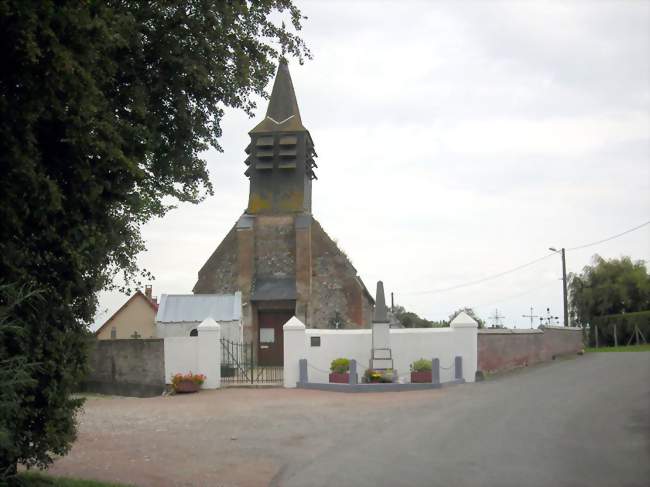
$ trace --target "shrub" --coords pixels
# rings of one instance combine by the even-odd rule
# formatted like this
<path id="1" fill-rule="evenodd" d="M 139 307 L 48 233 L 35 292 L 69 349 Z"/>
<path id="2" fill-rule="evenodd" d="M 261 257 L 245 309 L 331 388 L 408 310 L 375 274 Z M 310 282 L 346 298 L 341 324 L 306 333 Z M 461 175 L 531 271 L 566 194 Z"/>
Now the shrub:
<path id="1" fill-rule="evenodd" d="M 179 383 L 185 381 L 191 381 L 200 386 L 205 382 L 206 376 L 202 374 L 193 374 L 191 371 L 187 374 L 183 374 L 179 373 L 173 375 L 171 383 L 174 391 L 176 391 Z"/>
<path id="2" fill-rule="evenodd" d="M 432 371 L 432 361 L 421 358 L 413 362 L 410 366 L 411 371 L 414 372 L 419 372 Z"/>
<path id="3" fill-rule="evenodd" d="M 332 373 L 348 373 L 349 369 L 350 360 L 346 358 L 338 358 L 331 361 L 330 369 Z"/>

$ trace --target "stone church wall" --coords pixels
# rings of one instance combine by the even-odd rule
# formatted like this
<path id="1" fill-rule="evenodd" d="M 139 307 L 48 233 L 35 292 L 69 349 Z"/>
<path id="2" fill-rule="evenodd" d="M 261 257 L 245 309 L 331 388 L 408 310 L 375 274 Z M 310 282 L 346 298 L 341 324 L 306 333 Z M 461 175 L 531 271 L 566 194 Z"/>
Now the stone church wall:
<path id="1" fill-rule="evenodd" d="M 233 227 L 226 236 L 204 265 L 199 272 L 199 278 L 193 290 L 194 293 L 207 294 L 205 293 L 224 294 L 231 294 L 238 291 L 237 281 L 238 275 L 238 260 L 237 237 L 235 226 Z"/>
<path id="2" fill-rule="evenodd" d="M 347 257 L 326 233 L 317 221 L 313 219 L 312 230 L 312 270 L 311 297 L 309 305 L 308 326 L 312 328 L 327 328 L 338 312 L 346 328 L 356 328 L 370 326 L 372 314 L 372 304 L 364 292 L 364 288 L 357 276 L 357 272 Z"/>
<path id="3" fill-rule="evenodd" d="M 293 216 L 257 216 L 255 224 L 255 273 L 258 278 L 289 278 L 295 276 L 296 239 L 295 234 L 294 220 Z"/>

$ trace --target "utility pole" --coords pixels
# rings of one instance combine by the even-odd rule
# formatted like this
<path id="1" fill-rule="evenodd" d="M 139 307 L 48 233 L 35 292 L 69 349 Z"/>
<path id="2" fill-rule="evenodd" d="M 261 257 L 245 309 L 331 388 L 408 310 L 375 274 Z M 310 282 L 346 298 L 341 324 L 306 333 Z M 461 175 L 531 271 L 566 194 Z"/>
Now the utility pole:
<path id="1" fill-rule="evenodd" d="M 533 314 L 533 308 L 531 305 L 530 311 L 530 315 L 522 315 L 522 317 L 526 318 L 530 318 L 530 328 L 533 329 L 533 319 L 535 318 L 539 318 L 539 316 Z"/>
<path id="2" fill-rule="evenodd" d="M 564 326 L 567 327 L 569 326 L 568 310 L 568 302 L 567 283 L 566 266 L 565 248 L 560 249 L 562 261 L 562 270 L 563 292 L 563 308 Z M 557 248 L 551 247 L 548 249 L 554 252 L 558 252 Z"/>
<path id="3" fill-rule="evenodd" d="M 391 292 L 391 312 L 394 312 L 394 294 L 395 293 Z"/>
<path id="4" fill-rule="evenodd" d="M 488 318 L 493 320 L 493 325 L 495 328 L 499 328 L 501 325 L 500 320 L 506 317 L 498 314 L 498 309 L 495 309 L 495 313 L 494 316 L 491 316 Z"/>

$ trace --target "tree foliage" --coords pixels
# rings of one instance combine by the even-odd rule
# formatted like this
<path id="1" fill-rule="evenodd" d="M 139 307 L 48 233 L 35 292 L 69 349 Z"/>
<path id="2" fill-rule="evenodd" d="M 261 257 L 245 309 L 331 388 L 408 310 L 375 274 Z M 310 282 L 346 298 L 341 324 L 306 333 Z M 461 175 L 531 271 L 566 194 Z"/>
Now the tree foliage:
<path id="1" fill-rule="evenodd" d="M 649 313 L 643 313 L 650 310 L 650 278 L 644 261 L 633 261 L 628 257 L 606 260 L 596 254 L 593 258 L 593 265 L 585 266 L 580 274 L 569 274 L 570 313 L 573 322 L 581 326 L 592 325 L 599 325 L 601 344 L 614 344 L 612 324 L 618 324 L 618 340 L 624 340 L 633 333 L 634 326 L 642 326 L 645 330 L 649 330 Z"/>
<path id="2" fill-rule="evenodd" d="M 20 413 L 9 417 L 16 448 L 8 450 L 0 443 L 0 468 L 20 462 L 45 467 L 53 454 L 65 453 L 74 435 L 74 415 L 81 404 L 68 396 L 84 372 L 84 339 L 96 307 L 96 293 L 121 275 L 128 284 L 140 275 L 135 256 L 146 247 L 139 233 L 142 223 L 165 214 L 175 202 L 199 202 L 213 191 L 201 153 L 211 146 L 219 149 L 220 121 L 227 106 L 251 113 L 255 106 L 252 95 L 263 95 L 281 52 L 302 59 L 310 55 L 298 34 L 302 16 L 290 0 L 264 0 L 254 1 L 184 0 L 155 2 L 119 0 L 56 1 L 0 0 L 0 168 L 0 280 L 41 290 L 43 299 L 15 310 L 23 333 L 0 336 L 1 362 L 28 356 L 40 365 L 29 374 L 34 385 L 16 396 Z M 283 16 L 294 29 L 285 28 Z"/>
<path id="3" fill-rule="evenodd" d="M 569 274 L 569 283 L 570 310 L 572 317 L 578 324 L 583 325 L 589 324 L 592 319 L 608 315 L 615 315 L 650 310 L 650 278 L 644 261 L 633 262 L 629 257 L 606 260 L 596 254 L 593 258 L 593 265 L 585 266 L 580 274 Z"/>
<path id="4" fill-rule="evenodd" d="M 449 326 L 449 323 L 445 321 L 433 321 L 422 318 L 414 312 L 408 311 L 402 306 L 399 305 L 394 307 L 392 314 L 398 320 L 402 327 L 407 328 L 430 328 L 445 327 Z"/>

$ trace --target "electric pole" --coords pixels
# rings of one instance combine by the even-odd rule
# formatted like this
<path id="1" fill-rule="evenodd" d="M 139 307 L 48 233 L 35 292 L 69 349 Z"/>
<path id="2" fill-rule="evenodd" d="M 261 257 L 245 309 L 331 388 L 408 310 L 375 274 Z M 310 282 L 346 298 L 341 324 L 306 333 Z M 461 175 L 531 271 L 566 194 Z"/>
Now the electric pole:
<path id="1" fill-rule="evenodd" d="M 568 302 L 567 283 L 566 266 L 565 248 L 560 249 L 562 261 L 562 270 L 563 292 L 563 308 L 564 326 L 567 327 L 569 326 L 568 310 Z M 551 247 L 548 249 L 554 252 L 558 252 L 557 248 Z"/>

